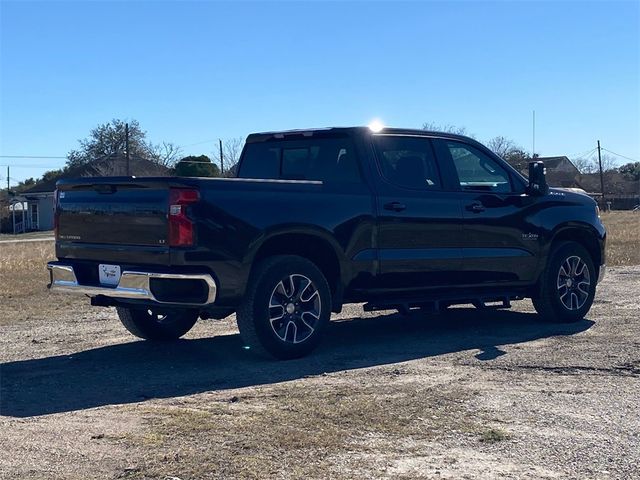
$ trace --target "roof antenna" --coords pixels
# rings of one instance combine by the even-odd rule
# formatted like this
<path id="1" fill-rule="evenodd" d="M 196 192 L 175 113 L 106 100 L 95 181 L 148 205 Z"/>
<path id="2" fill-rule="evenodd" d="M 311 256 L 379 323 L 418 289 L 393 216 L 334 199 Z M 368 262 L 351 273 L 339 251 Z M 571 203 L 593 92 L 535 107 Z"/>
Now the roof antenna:
<path id="1" fill-rule="evenodd" d="M 535 158 L 535 129 L 536 123 L 535 114 L 535 110 L 533 110 L 533 118 L 532 122 L 533 132 L 533 137 L 532 154 L 532 158 Z"/>

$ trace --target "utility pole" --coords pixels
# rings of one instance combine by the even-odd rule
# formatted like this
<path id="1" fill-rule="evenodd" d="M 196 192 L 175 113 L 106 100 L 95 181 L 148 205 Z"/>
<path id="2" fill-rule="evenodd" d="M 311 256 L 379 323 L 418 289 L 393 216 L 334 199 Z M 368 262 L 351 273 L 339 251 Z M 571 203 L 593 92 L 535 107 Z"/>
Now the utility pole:
<path id="1" fill-rule="evenodd" d="M 603 171 L 601 157 L 601 151 L 600 142 L 598 139 L 597 144 L 599 168 L 602 198 L 602 207 L 604 210 L 605 206 L 605 193 L 604 186 Z"/>
<path id="2" fill-rule="evenodd" d="M 220 155 L 221 171 L 221 175 L 225 174 L 224 173 L 224 165 L 223 150 L 222 141 L 223 140 L 219 139 L 219 149 Z"/>
<path id="3" fill-rule="evenodd" d="M 15 203 L 11 203 L 10 196 L 10 167 L 11 166 L 7 165 L 7 199 L 10 203 L 11 206 L 12 204 L 12 218 L 13 232 L 14 236 L 16 234 L 15 221 Z"/>
<path id="4" fill-rule="evenodd" d="M 125 138 L 126 160 L 126 176 L 130 176 L 130 163 L 129 142 L 129 126 L 127 122 L 125 125 Z"/>

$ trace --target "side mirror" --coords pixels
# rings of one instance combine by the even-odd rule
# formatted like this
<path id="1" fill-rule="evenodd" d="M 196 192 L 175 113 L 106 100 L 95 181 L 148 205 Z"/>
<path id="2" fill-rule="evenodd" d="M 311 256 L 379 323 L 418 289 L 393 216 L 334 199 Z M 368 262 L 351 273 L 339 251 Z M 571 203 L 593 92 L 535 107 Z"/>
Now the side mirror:
<path id="1" fill-rule="evenodd" d="M 549 189 L 546 179 L 546 169 L 542 161 L 533 161 L 528 163 L 529 169 L 529 176 L 528 193 L 532 195 L 545 195 L 548 193 Z"/>

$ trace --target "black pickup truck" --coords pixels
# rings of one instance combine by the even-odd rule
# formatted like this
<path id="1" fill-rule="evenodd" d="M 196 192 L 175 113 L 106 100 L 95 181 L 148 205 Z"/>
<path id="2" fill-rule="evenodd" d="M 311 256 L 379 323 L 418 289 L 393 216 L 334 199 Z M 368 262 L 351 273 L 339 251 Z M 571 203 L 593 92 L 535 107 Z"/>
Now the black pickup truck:
<path id="1" fill-rule="evenodd" d="M 242 339 L 249 348 L 281 358 L 300 357 L 316 346 L 332 314 L 347 303 L 362 302 L 367 310 L 387 309 L 439 311 L 455 304 L 472 304 L 479 308 L 508 308 L 511 301 L 530 297 L 541 317 L 566 323 L 584 318 L 590 307 L 605 266 L 605 233 L 596 204 L 588 195 L 547 187 L 543 163 L 531 162 L 528 179 L 472 138 L 443 133 L 387 128 L 375 132 L 363 126 L 250 134 L 233 178 L 149 178 L 119 177 L 66 180 L 58 182 L 56 206 L 56 261 L 49 263 L 52 291 L 87 294 L 95 306 L 115 306 L 122 323 L 133 335 L 150 340 L 179 339 L 200 318 L 223 318 L 235 312 Z"/>

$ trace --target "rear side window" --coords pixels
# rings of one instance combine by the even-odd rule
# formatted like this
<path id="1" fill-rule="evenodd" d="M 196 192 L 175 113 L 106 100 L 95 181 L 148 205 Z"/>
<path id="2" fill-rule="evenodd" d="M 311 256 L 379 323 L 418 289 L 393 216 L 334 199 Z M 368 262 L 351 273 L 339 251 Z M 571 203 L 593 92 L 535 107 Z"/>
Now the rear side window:
<path id="1" fill-rule="evenodd" d="M 314 139 L 302 141 L 291 141 L 271 142 L 247 144 L 238 175 L 241 178 L 253 178 L 299 180 L 317 180 L 330 183 L 359 183 L 361 179 L 357 156 L 353 144 L 349 138 L 342 139 Z"/>
<path id="2" fill-rule="evenodd" d="M 278 179 L 280 174 L 280 149 L 271 145 L 264 143 L 246 144 L 239 171 L 237 176 L 241 178 Z"/>
<path id="3" fill-rule="evenodd" d="M 441 181 L 435 157 L 429 139 L 416 137 L 388 136 L 374 136 L 374 142 L 377 152 L 377 156 L 383 176 L 390 182 L 404 188 L 427 190 L 437 190 L 441 188 Z"/>

